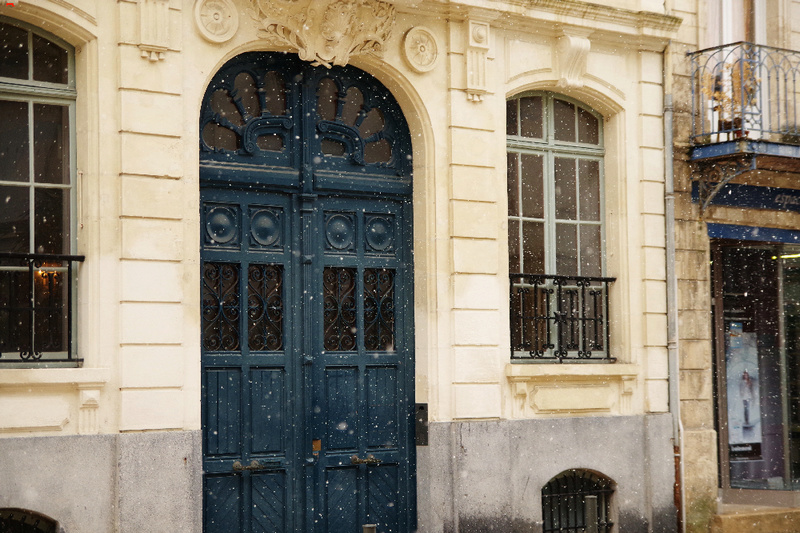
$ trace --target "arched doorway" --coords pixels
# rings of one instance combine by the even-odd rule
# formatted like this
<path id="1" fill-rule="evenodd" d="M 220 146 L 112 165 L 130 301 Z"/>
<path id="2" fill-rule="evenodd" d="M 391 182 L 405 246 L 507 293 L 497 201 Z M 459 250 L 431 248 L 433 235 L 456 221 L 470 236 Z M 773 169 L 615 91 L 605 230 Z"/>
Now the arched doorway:
<path id="1" fill-rule="evenodd" d="M 205 532 L 257 531 L 360 532 L 363 524 L 376 524 L 378 531 L 405 533 L 415 528 L 415 465 L 413 438 L 413 344 L 411 145 L 407 124 L 393 96 L 375 78 L 357 69 L 313 67 L 288 54 L 246 53 L 231 60 L 216 74 L 205 94 L 200 121 L 202 356 L 203 377 L 204 527 Z"/>

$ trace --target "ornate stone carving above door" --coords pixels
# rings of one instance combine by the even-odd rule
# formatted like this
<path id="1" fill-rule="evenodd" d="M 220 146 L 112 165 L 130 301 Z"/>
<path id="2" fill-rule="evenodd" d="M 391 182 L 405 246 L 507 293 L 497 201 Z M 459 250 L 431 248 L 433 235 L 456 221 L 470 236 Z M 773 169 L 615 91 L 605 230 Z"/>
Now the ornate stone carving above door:
<path id="1" fill-rule="evenodd" d="M 379 0 L 251 0 L 253 6 L 251 13 L 256 20 L 262 37 L 270 43 L 288 47 L 297 53 L 302 60 L 329 67 L 333 65 L 346 65 L 352 56 L 364 54 L 381 54 L 390 36 L 396 14 L 395 6 L 391 3 Z"/>

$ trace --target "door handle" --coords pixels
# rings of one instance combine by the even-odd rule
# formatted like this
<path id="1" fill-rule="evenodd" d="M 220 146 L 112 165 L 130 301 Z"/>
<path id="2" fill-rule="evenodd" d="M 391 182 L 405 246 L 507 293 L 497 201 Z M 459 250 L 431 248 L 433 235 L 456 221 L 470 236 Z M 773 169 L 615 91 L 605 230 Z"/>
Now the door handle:
<path id="1" fill-rule="evenodd" d="M 238 460 L 233 463 L 233 471 L 237 472 L 248 471 L 256 471 L 265 470 L 279 466 L 280 463 L 278 461 L 274 461 L 262 463 L 254 459 L 250 463 L 249 465 L 245 466 Z"/>
<path id="2" fill-rule="evenodd" d="M 377 465 L 382 463 L 383 461 L 370 454 L 364 459 L 359 458 L 358 455 L 353 455 L 351 458 L 351 464 L 356 465 L 362 464 L 371 465 Z"/>

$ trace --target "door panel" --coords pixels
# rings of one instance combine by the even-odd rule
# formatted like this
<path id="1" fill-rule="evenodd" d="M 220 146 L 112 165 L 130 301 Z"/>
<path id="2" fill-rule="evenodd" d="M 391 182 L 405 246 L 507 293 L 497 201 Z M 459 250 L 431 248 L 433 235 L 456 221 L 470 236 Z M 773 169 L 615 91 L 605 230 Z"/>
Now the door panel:
<path id="1" fill-rule="evenodd" d="M 413 421 L 413 365 L 410 170 L 410 137 L 398 105 L 378 82 L 357 69 L 318 69 L 280 54 L 246 54 L 222 69 L 209 86 L 201 118 L 201 264 L 205 531 L 359 533 L 365 523 L 376 523 L 381 533 L 408 533 L 415 527 Z"/>

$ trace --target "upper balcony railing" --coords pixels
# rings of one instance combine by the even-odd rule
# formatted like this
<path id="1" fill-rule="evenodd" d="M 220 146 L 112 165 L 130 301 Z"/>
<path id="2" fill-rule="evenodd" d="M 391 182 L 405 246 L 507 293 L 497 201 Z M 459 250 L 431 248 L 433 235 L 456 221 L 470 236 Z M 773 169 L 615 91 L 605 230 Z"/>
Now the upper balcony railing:
<path id="1" fill-rule="evenodd" d="M 800 52 L 741 42 L 690 52 L 692 84 L 692 113 L 693 119 L 691 142 L 697 145 L 740 139 L 762 140 L 772 142 L 800 144 L 800 131 L 797 103 L 800 86 Z"/>

